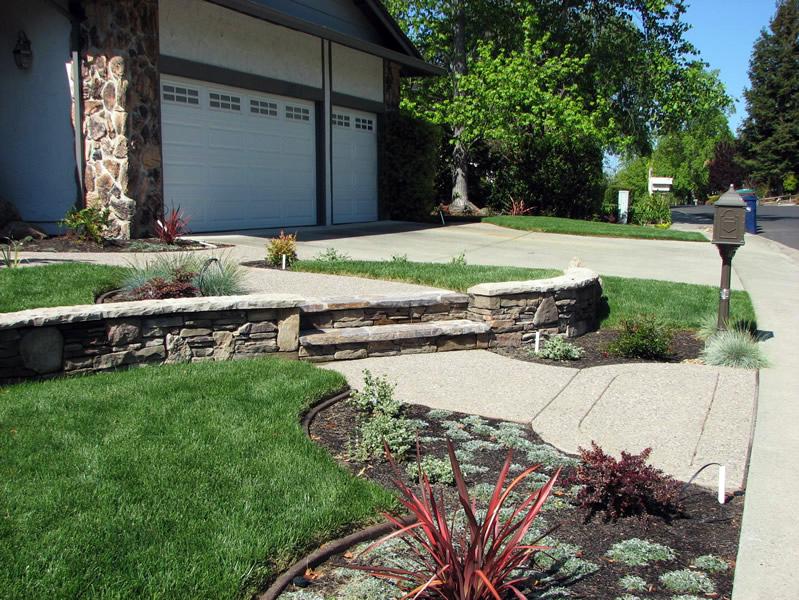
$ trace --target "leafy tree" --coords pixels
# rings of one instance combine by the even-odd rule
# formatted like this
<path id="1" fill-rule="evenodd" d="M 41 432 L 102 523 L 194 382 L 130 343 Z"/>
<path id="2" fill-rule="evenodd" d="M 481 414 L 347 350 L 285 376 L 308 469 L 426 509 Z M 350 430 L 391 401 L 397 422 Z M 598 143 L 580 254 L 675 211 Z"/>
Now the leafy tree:
<path id="1" fill-rule="evenodd" d="M 559 159 L 564 164 L 574 155 L 575 141 L 588 147 L 594 163 L 585 176 L 597 177 L 585 187 L 590 188 L 601 180 L 601 149 L 648 151 L 655 134 L 678 128 L 687 120 L 713 107 L 724 107 L 729 100 L 717 78 L 708 75 L 683 36 L 688 26 L 680 20 L 685 10 L 683 0 L 455 0 L 387 0 L 387 4 L 429 60 L 448 68 L 450 76 L 413 81 L 405 85 L 403 105 L 413 112 L 445 127 L 451 139 L 452 198 L 456 207 L 469 207 L 468 171 L 476 154 L 487 153 L 493 160 L 517 166 L 534 158 L 559 163 L 541 152 L 564 152 Z M 543 194 L 532 186 L 521 185 L 531 194 Z"/>
<path id="2" fill-rule="evenodd" d="M 750 88 L 744 92 L 748 114 L 742 126 L 742 144 L 746 167 L 755 180 L 766 185 L 772 191 L 779 194 L 784 190 L 786 177 L 790 174 L 799 172 L 799 0 L 780 0 L 768 30 L 763 30 L 755 43 L 749 67 Z"/>
<path id="3" fill-rule="evenodd" d="M 741 162 L 740 149 L 740 143 L 736 140 L 722 140 L 716 143 L 713 156 L 709 164 L 708 171 L 709 183 L 708 181 L 709 194 L 720 194 L 727 190 L 731 183 L 737 188 L 744 185 L 746 174 Z"/>

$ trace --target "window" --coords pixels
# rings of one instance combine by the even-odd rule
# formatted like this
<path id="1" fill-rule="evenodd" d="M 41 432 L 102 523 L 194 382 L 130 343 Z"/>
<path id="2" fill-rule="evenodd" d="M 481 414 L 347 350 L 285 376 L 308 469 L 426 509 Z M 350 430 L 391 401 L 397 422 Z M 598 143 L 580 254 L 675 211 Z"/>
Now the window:
<path id="1" fill-rule="evenodd" d="M 199 94 L 198 90 L 179 86 L 165 84 L 162 87 L 164 101 L 199 106 Z"/>
<path id="2" fill-rule="evenodd" d="M 355 119 L 355 128 L 361 130 L 372 131 L 374 126 L 372 119 L 369 119 L 357 117 Z"/>
<path id="3" fill-rule="evenodd" d="M 209 95 L 209 107 L 217 109 L 235 111 L 240 111 L 241 99 L 240 97 L 224 94 L 211 92 Z"/>
<path id="4" fill-rule="evenodd" d="M 341 127 L 350 127 L 350 116 L 336 113 L 332 113 L 331 117 L 333 125 Z"/>
<path id="5" fill-rule="evenodd" d="M 302 107 L 287 105 L 286 108 L 286 118 L 292 120 L 306 121 L 310 121 L 310 109 Z"/>
<path id="6" fill-rule="evenodd" d="M 274 102 L 252 99 L 250 101 L 250 109 L 251 113 L 274 117 L 277 117 L 278 113 L 278 105 Z"/>

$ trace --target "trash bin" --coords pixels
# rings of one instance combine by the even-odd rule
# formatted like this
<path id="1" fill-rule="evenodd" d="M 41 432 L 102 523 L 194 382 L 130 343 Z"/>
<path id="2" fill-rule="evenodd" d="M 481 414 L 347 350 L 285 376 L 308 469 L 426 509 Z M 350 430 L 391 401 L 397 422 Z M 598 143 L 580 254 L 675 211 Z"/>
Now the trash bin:
<path id="1" fill-rule="evenodd" d="M 747 233 L 753 234 L 757 234 L 757 210 L 758 198 L 755 192 L 750 189 L 742 189 L 737 191 L 744 201 L 746 205 L 745 222 L 745 229 Z"/>

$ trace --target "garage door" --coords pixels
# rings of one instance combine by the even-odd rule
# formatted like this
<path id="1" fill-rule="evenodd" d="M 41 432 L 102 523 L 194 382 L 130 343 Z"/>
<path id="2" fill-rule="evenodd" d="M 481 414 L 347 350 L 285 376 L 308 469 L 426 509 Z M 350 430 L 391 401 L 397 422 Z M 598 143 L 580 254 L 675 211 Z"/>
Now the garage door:
<path id="1" fill-rule="evenodd" d="M 317 223 L 314 106 L 311 102 L 189 80 L 165 78 L 161 81 L 165 207 L 180 206 L 190 219 L 190 229 L 195 232 L 309 225 Z"/>
<path id="2" fill-rule="evenodd" d="M 377 220 L 377 139 L 376 116 L 372 114 L 334 106 L 332 114 L 333 210 L 333 223 L 351 223 Z"/>

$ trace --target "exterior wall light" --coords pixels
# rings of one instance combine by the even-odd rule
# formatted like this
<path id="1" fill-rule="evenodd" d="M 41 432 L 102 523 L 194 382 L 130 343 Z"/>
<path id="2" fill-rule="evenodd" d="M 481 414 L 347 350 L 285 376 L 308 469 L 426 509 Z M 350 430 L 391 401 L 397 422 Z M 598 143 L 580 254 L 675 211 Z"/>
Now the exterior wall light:
<path id="1" fill-rule="evenodd" d="M 31 68 L 33 61 L 33 53 L 31 47 L 31 43 L 24 31 L 20 31 L 18 35 L 18 40 L 13 50 L 14 60 L 17 67 L 22 70 L 27 70 Z"/>

